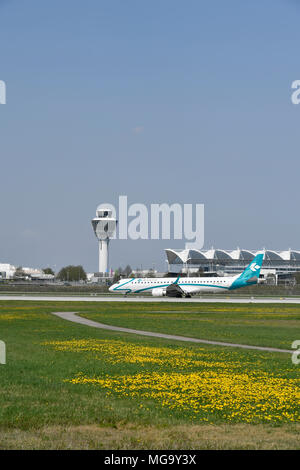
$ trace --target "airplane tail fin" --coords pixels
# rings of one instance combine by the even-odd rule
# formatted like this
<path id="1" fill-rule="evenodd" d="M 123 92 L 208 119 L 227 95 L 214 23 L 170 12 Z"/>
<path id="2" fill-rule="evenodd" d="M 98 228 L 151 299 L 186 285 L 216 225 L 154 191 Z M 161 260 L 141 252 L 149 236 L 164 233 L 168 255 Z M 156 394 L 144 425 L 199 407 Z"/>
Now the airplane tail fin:
<path id="1" fill-rule="evenodd" d="M 260 271 L 263 263 L 264 257 L 264 252 L 259 252 L 252 261 L 243 272 L 243 273 L 237 276 L 236 276 L 235 280 L 232 285 L 231 288 L 236 288 L 245 286 L 255 284 L 257 283 L 260 275 Z"/>
<path id="2" fill-rule="evenodd" d="M 247 282 L 252 282 L 258 279 L 259 277 L 264 258 L 264 252 L 259 252 L 252 261 L 238 278 Z"/>

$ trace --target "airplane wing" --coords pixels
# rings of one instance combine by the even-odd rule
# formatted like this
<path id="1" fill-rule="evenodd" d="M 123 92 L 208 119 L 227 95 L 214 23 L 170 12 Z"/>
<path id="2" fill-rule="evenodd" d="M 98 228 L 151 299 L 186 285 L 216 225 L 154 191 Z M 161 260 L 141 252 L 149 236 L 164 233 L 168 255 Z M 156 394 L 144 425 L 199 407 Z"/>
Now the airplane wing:
<path id="1" fill-rule="evenodd" d="M 166 295 L 172 297 L 182 297 L 185 293 L 181 287 L 177 284 L 179 279 L 179 277 L 175 282 L 169 285 L 166 289 Z"/>

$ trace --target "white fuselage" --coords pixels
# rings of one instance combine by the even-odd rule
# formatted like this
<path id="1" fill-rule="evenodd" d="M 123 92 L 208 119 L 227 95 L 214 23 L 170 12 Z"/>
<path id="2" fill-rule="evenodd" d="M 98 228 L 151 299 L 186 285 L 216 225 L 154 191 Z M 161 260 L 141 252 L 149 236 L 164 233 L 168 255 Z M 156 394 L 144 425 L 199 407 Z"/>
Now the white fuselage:
<path id="1" fill-rule="evenodd" d="M 223 292 L 228 290 L 237 276 L 229 277 L 185 277 L 173 278 L 141 278 L 123 279 L 109 288 L 110 292 L 133 293 L 141 293 L 148 292 L 155 296 L 157 290 L 157 296 L 165 295 L 167 287 L 175 283 L 185 294 L 194 295 L 203 292 Z"/>

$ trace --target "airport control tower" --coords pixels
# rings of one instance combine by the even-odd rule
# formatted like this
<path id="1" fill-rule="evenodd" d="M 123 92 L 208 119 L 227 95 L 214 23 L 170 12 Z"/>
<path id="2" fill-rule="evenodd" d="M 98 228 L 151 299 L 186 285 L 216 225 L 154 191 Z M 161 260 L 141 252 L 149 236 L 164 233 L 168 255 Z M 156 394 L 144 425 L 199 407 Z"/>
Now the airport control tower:
<path id="1" fill-rule="evenodd" d="M 92 221 L 92 225 L 96 236 L 99 242 L 99 272 L 104 274 L 108 273 L 108 256 L 109 240 L 113 235 L 116 229 L 117 224 L 117 220 L 112 216 L 112 210 L 103 208 L 97 208 L 96 213 L 96 217 Z"/>

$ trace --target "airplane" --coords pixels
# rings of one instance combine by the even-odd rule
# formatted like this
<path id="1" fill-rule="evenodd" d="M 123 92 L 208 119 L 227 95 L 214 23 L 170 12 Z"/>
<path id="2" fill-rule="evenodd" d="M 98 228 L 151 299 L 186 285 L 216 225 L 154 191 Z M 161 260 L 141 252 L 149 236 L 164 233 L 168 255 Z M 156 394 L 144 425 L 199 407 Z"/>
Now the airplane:
<path id="1" fill-rule="evenodd" d="M 218 277 L 182 277 L 178 276 L 176 280 L 174 278 L 141 278 L 121 279 L 116 283 L 109 287 L 109 291 L 114 293 L 118 292 L 126 295 L 130 293 L 138 293 L 151 292 L 154 297 L 184 297 L 189 298 L 193 295 L 201 293 L 225 292 L 256 284 L 258 281 L 262 264 L 264 259 L 264 252 L 258 252 L 252 261 L 242 273 L 234 276 Z"/>

